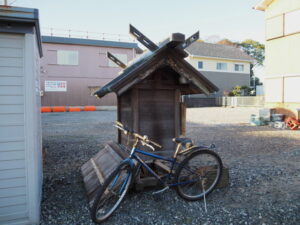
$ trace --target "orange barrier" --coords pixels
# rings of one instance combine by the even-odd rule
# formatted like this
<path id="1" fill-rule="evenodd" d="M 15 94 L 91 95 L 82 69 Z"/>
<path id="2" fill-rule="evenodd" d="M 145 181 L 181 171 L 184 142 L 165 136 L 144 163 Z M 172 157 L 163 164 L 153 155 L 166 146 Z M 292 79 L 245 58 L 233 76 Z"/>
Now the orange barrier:
<path id="1" fill-rule="evenodd" d="M 84 106 L 84 111 L 96 111 L 96 106 Z"/>
<path id="2" fill-rule="evenodd" d="M 78 107 L 71 107 L 67 110 L 70 112 L 79 112 L 82 110 Z"/>
<path id="3" fill-rule="evenodd" d="M 62 106 L 54 106 L 53 108 L 52 106 L 52 111 L 55 112 L 66 112 L 66 107 Z"/>
<path id="4" fill-rule="evenodd" d="M 52 112 L 51 107 L 41 107 L 40 109 L 41 113 L 43 113 Z"/>
<path id="5" fill-rule="evenodd" d="M 41 107 L 40 110 L 42 113 L 53 112 L 68 112 L 66 111 L 73 112 L 78 112 L 82 111 L 80 107 L 68 107 L 68 108 L 64 106 L 56 106 L 52 107 Z M 84 111 L 96 111 L 96 106 L 84 106 L 83 112 Z"/>

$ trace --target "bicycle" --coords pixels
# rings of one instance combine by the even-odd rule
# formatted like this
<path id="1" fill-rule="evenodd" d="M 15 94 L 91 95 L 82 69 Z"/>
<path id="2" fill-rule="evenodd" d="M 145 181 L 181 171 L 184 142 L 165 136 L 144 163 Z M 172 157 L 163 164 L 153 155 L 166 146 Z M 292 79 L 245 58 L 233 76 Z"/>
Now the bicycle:
<path id="1" fill-rule="evenodd" d="M 192 201 L 204 199 L 206 211 L 206 196 L 214 190 L 220 179 L 222 174 L 222 162 L 218 154 L 211 150 L 214 146 L 207 147 L 205 146 L 197 146 L 193 145 L 191 139 L 187 138 L 174 138 L 173 140 L 177 145 L 176 149 L 172 158 L 165 157 L 138 149 L 136 145 L 140 144 L 146 146 L 155 152 L 154 146 L 161 149 L 159 144 L 151 140 L 146 136 L 141 135 L 128 130 L 123 124 L 117 121 L 115 127 L 122 131 L 125 135 L 134 137 L 134 143 L 130 151 L 128 158 L 124 159 L 105 181 L 103 185 L 99 189 L 91 210 L 92 218 L 95 223 L 100 223 L 108 219 L 119 206 L 124 198 L 134 178 L 139 171 L 143 166 L 150 174 L 156 178 L 163 187 L 161 190 L 154 192 L 154 194 L 160 193 L 172 187 L 176 188 L 176 190 L 180 197 L 186 200 Z M 168 173 L 161 177 L 142 160 L 136 153 L 151 157 L 151 158 L 169 162 L 171 165 Z M 182 155 L 184 159 L 180 161 L 177 159 Z"/>

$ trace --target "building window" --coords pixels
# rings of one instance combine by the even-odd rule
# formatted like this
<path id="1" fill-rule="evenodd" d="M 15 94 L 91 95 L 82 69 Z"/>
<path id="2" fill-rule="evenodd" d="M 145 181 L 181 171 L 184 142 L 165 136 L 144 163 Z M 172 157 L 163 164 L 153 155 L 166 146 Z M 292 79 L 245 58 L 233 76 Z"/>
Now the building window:
<path id="1" fill-rule="evenodd" d="M 227 63 L 217 63 L 216 69 L 219 70 L 227 70 Z"/>
<path id="2" fill-rule="evenodd" d="M 89 91 L 89 95 L 91 96 L 95 96 L 93 94 L 101 88 L 100 86 L 90 86 L 88 87 Z"/>
<path id="3" fill-rule="evenodd" d="M 244 65 L 242 64 L 235 64 L 235 71 L 244 71 Z"/>
<path id="4" fill-rule="evenodd" d="M 127 64 L 128 60 L 127 62 L 127 54 L 123 54 L 113 53 L 112 54 L 125 64 Z M 118 65 L 113 62 L 114 61 L 109 60 L 109 67 L 119 67 Z"/>
<path id="5" fill-rule="evenodd" d="M 57 53 L 57 64 L 62 65 L 78 65 L 79 57 L 78 51 L 72 51 L 62 50 L 58 50 Z"/>
<path id="6" fill-rule="evenodd" d="M 198 69 L 203 69 L 203 62 L 202 61 L 198 61 Z"/>

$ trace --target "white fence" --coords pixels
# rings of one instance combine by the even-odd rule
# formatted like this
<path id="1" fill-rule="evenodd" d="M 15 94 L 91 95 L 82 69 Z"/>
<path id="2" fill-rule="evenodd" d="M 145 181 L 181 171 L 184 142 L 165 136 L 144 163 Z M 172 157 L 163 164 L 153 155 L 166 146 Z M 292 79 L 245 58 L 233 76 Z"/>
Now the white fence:
<path id="1" fill-rule="evenodd" d="M 238 107 L 263 107 L 264 105 L 264 96 L 240 96 L 228 97 L 222 96 L 224 97 L 217 97 L 216 100 L 216 105 L 219 106 Z"/>
<path id="2" fill-rule="evenodd" d="M 226 96 L 220 97 L 206 97 L 194 95 L 189 95 L 184 97 L 184 101 L 188 108 L 189 107 L 212 107 L 216 106 L 231 107 L 264 107 L 264 96 L 244 96 L 224 97 Z"/>

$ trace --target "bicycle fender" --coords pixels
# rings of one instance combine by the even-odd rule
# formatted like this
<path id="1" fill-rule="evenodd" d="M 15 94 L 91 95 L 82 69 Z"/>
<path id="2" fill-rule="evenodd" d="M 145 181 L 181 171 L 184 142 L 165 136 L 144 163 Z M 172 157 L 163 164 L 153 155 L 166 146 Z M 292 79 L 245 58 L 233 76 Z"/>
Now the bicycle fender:
<path id="1" fill-rule="evenodd" d="M 186 151 L 183 151 L 182 155 L 186 155 L 196 152 L 204 150 L 211 150 L 209 147 L 205 146 L 194 146 L 192 147 Z"/>

